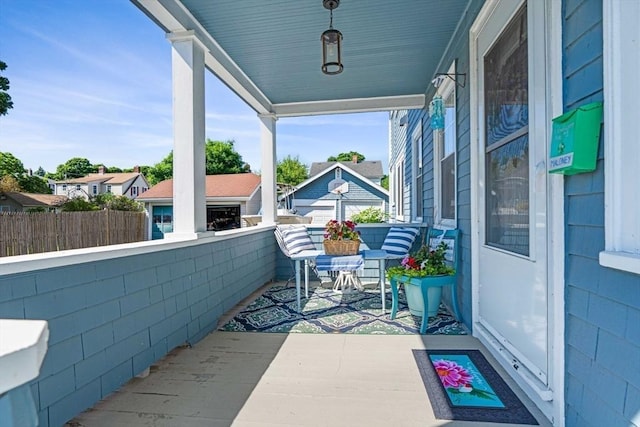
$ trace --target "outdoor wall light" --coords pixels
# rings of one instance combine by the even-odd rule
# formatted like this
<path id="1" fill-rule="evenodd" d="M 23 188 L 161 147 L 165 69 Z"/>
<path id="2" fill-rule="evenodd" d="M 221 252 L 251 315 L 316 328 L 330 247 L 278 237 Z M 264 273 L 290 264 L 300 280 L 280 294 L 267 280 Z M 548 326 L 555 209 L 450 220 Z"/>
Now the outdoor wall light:
<path id="1" fill-rule="evenodd" d="M 333 75 L 341 73 L 344 67 L 342 63 L 341 55 L 342 33 L 335 29 L 333 29 L 332 23 L 333 15 L 332 17 L 333 10 L 339 6 L 339 0 L 323 0 L 323 6 L 330 11 L 330 25 L 329 29 L 323 32 L 321 36 L 322 46 L 322 72 L 328 75 Z"/>

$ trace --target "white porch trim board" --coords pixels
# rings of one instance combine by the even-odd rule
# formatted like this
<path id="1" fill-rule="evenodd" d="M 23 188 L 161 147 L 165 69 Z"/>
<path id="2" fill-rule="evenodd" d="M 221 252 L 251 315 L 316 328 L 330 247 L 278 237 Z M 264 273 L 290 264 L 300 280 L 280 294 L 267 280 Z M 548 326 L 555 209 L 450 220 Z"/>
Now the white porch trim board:
<path id="1" fill-rule="evenodd" d="M 272 114 L 259 114 L 260 124 L 260 129 L 262 170 L 261 174 L 262 184 L 261 190 L 262 202 L 262 225 L 275 224 L 277 208 L 276 191 L 276 116 Z"/>
<path id="2" fill-rule="evenodd" d="M 168 34 L 167 38 L 171 41 L 172 47 L 173 113 L 174 144 L 173 157 L 173 174 L 174 226 L 173 237 L 195 235 L 206 231 L 205 174 L 205 148 L 204 55 L 203 45 L 191 31 Z"/>

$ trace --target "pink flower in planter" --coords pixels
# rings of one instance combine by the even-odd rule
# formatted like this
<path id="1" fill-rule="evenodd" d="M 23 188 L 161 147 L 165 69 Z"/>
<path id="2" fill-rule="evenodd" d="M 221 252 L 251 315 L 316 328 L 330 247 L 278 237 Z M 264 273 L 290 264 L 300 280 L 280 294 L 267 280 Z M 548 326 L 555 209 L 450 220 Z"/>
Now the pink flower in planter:
<path id="1" fill-rule="evenodd" d="M 469 386 L 473 378 L 473 376 L 465 369 L 463 367 L 452 361 L 442 359 L 440 360 L 433 361 L 433 365 L 442 383 L 445 388 L 450 387 L 456 388 Z"/>

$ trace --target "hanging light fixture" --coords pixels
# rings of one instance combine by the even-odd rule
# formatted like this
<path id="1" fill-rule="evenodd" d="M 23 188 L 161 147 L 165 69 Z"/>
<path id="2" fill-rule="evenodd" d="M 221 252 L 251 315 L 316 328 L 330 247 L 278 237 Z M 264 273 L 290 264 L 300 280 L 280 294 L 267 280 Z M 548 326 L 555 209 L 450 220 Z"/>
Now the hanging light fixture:
<path id="1" fill-rule="evenodd" d="M 330 11 L 330 25 L 329 29 L 323 32 L 321 36 L 322 46 L 322 72 L 329 75 L 333 75 L 341 73 L 344 67 L 342 63 L 341 55 L 342 33 L 335 29 L 333 29 L 332 23 L 333 15 L 332 17 L 333 10 L 339 6 L 339 0 L 323 0 L 323 6 Z"/>

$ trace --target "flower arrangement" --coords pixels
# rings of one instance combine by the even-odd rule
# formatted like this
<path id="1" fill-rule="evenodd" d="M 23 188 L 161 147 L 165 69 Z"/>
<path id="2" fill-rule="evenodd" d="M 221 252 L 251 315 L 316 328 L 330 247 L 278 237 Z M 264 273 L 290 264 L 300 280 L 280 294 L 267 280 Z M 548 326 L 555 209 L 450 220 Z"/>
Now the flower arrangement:
<path id="1" fill-rule="evenodd" d="M 328 240 L 347 240 L 360 241 L 360 232 L 355 230 L 357 224 L 354 222 L 349 220 L 345 221 L 330 220 L 330 221 L 326 223 L 325 228 L 324 238 Z"/>
<path id="2" fill-rule="evenodd" d="M 423 244 L 417 252 L 412 255 L 410 254 L 404 257 L 400 266 L 394 266 L 387 269 L 387 277 L 390 278 L 395 276 L 418 277 L 422 277 L 442 275 L 451 275 L 455 274 L 455 270 L 451 266 L 447 264 L 446 257 L 446 253 L 448 246 L 445 242 L 441 242 L 435 249 L 431 249 L 428 245 Z"/>
<path id="3" fill-rule="evenodd" d="M 330 220 L 325 227 L 323 246 L 326 255 L 353 255 L 358 254 L 360 242 L 360 233 L 355 230 L 356 223 L 352 221 L 344 221 Z"/>

